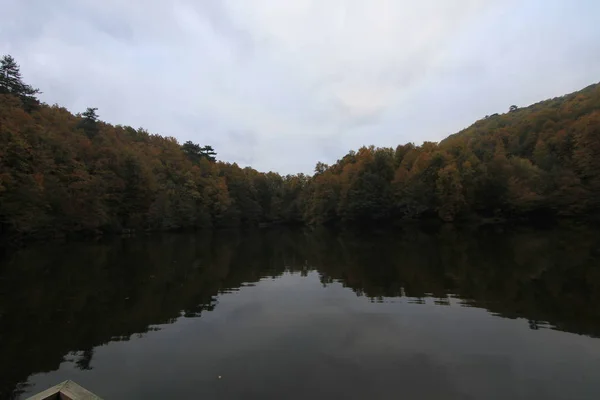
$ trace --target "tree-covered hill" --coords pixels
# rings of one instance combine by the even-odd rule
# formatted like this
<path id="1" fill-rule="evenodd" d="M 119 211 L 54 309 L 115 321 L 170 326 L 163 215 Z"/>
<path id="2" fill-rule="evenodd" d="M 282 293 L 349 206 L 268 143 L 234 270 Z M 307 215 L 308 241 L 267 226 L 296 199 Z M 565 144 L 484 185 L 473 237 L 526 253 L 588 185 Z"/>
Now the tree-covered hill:
<path id="1" fill-rule="evenodd" d="M 386 223 L 416 218 L 436 216 L 446 221 L 484 217 L 508 218 L 537 217 L 586 217 L 597 212 L 600 205 L 600 86 L 592 85 L 578 92 L 523 108 L 512 106 L 506 114 L 488 116 L 439 143 L 407 144 L 392 148 L 365 147 L 349 153 L 332 165 L 317 163 L 314 176 L 265 173 L 218 161 L 214 148 L 189 142 L 180 145 L 175 138 L 148 133 L 145 129 L 104 123 L 99 118 L 97 109 L 91 107 L 76 116 L 61 106 L 40 103 L 36 97 L 38 90 L 23 82 L 18 65 L 11 56 L 3 56 L 0 65 L 0 237 L 44 237 L 68 234 L 90 234 L 128 230 L 160 230 L 248 225 L 273 222 L 318 224 L 327 223 Z"/>
<path id="2" fill-rule="evenodd" d="M 356 152 L 352 151 L 332 166 L 318 165 L 315 175 L 307 189 L 307 221 L 324 222 L 335 220 L 367 221 L 436 215 L 447 222 L 463 217 L 483 216 L 508 218 L 537 216 L 542 217 L 573 216 L 586 216 L 597 213 L 600 203 L 600 85 L 592 85 L 578 92 L 522 108 L 511 106 L 506 114 L 487 116 L 468 128 L 437 143 L 426 142 L 419 146 L 408 144 L 392 148 L 363 147 Z"/>

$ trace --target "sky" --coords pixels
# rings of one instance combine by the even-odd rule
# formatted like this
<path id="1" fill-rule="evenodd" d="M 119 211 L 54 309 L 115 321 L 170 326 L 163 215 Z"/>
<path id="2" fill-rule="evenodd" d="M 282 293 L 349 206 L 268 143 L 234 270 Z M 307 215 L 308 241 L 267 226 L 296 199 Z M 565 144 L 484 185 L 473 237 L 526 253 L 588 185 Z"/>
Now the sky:
<path id="1" fill-rule="evenodd" d="M 220 160 L 282 173 L 312 172 L 317 161 L 331 163 L 364 145 L 393 147 L 409 142 L 437 141 L 464 128 L 485 115 L 506 112 L 511 104 L 523 106 L 581 89 L 600 80 L 600 1 L 594 0 L 285 0 L 3 0 L 0 18 L 0 54 L 10 54 L 19 62 L 25 82 L 41 89 L 43 102 L 62 105 L 75 113 L 96 106 L 101 119 L 109 123 L 143 127 L 151 132 L 214 147 Z"/>

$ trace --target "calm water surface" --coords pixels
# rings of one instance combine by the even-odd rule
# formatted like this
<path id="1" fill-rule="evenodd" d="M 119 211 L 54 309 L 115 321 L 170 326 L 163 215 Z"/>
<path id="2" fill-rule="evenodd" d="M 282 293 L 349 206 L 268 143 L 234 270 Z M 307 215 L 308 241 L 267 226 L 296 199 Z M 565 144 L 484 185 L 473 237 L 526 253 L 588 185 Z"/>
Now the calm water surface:
<path id="1" fill-rule="evenodd" d="M 24 398 L 66 379 L 72 379 L 105 399 L 240 399 L 600 399 L 600 235 L 591 230 L 515 231 L 461 231 L 445 228 L 436 231 L 410 230 L 395 233 L 363 234 L 274 230 L 204 234 L 175 234 L 81 243 L 37 245 L 0 260 L 0 398 Z"/>

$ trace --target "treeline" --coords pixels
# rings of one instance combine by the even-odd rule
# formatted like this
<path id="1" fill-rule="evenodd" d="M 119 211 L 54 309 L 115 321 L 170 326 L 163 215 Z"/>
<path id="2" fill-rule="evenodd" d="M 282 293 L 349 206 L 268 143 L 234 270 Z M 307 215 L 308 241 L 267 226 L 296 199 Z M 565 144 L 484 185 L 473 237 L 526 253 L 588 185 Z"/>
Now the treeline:
<path id="1" fill-rule="evenodd" d="M 189 142 L 180 145 L 175 138 L 152 134 L 141 128 L 108 124 L 101 121 L 94 107 L 76 115 L 57 105 L 50 106 L 39 102 L 35 96 L 40 91 L 23 82 L 18 66 L 12 57 L 6 55 L 0 62 L 0 236 L 49 236 L 67 233 L 93 233 L 129 230 L 160 230 L 248 225 L 277 222 L 319 224 L 346 222 L 353 223 L 381 223 L 434 216 L 446 221 L 476 217 L 511 218 L 533 216 L 584 216 L 597 212 L 600 200 L 600 86 L 594 85 L 579 92 L 520 109 L 513 105 L 507 114 L 489 116 L 439 143 L 409 144 L 391 148 L 363 147 L 356 152 L 352 151 L 332 165 L 317 163 L 314 176 L 261 173 L 253 169 L 217 161 L 214 148 Z"/>
<path id="2" fill-rule="evenodd" d="M 49 236 L 71 233 L 119 232 L 125 230 L 161 230 L 249 225 L 285 220 L 301 222 L 302 216 L 295 200 L 309 178 L 301 175 L 283 177 L 275 173 L 260 173 L 253 169 L 216 161 L 216 152 L 209 146 L 201 146 L 190 142 L 180 145 L 175 138 L 151 134 L 145 130 L 120 125 L 114 126 L 100 121 L 95 107 L 74 116 L 62 106 L 41 104 L 34 97 L 38 92 L 22 82 L 18 66 L 9 55 L 0 61 L 0 232 L 6 236 Z"/>
<path id="3" fill-rule="evenodd" d="M 363 147 L 357 152 L 351 152 L 331 166 L 318 164 L 315 175 L 307 187 L 305 200 L 307 221 L 319 223 L 334 221 L 367 221 L 436 216 L 446 221 L 474 217 L 516 218 L 527 217 L 587 216 L 597 213 L 600 203 L 600 85 L 592 85 L 576 93 L 546 101 L 521 109 L 513 105 L 507 114 L 487 116 L 466 129 L 438 143 L 426 142 L 420 146 L 408 144 L 392 148 Z"/>

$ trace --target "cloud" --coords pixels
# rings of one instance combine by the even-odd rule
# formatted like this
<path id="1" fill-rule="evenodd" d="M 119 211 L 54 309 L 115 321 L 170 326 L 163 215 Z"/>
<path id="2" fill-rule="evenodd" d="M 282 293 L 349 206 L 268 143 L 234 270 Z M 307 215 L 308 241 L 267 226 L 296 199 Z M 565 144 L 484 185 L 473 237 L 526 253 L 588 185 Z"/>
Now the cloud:
<path id="1" fill-rule="evenodd" d="M 15 55 L 28 82 L 43 90 L 43 101 L 62 104 L 76 113 L 90 106 L 98 107 L 101 118 L 110 122 L 146 127 L 150 131 L 214 146 L 222 160 L 284 173 L 311 172 L 316 161 L 333 162 L 351 149 L 370 144 L 390 146 L 409 141 L 438 140 L 486 114 L 503 111 L 511 104 L 526 104 L 577 89 L 597 80 L 600 67 L 600 33 L 593 16 L 600 13 L 600 4 L 591 0 L 580 0 L 567 3 L 558 0 L 506 1 L 466 0 L 458 2 L 439 0 L 402 1 L 398 0 L 297 0 L 284 2 L 273 0 L 223 1 L 164 0 L 98 1 L 84 0 L 6 0 L 0 20 L 0 52 Z"/>

